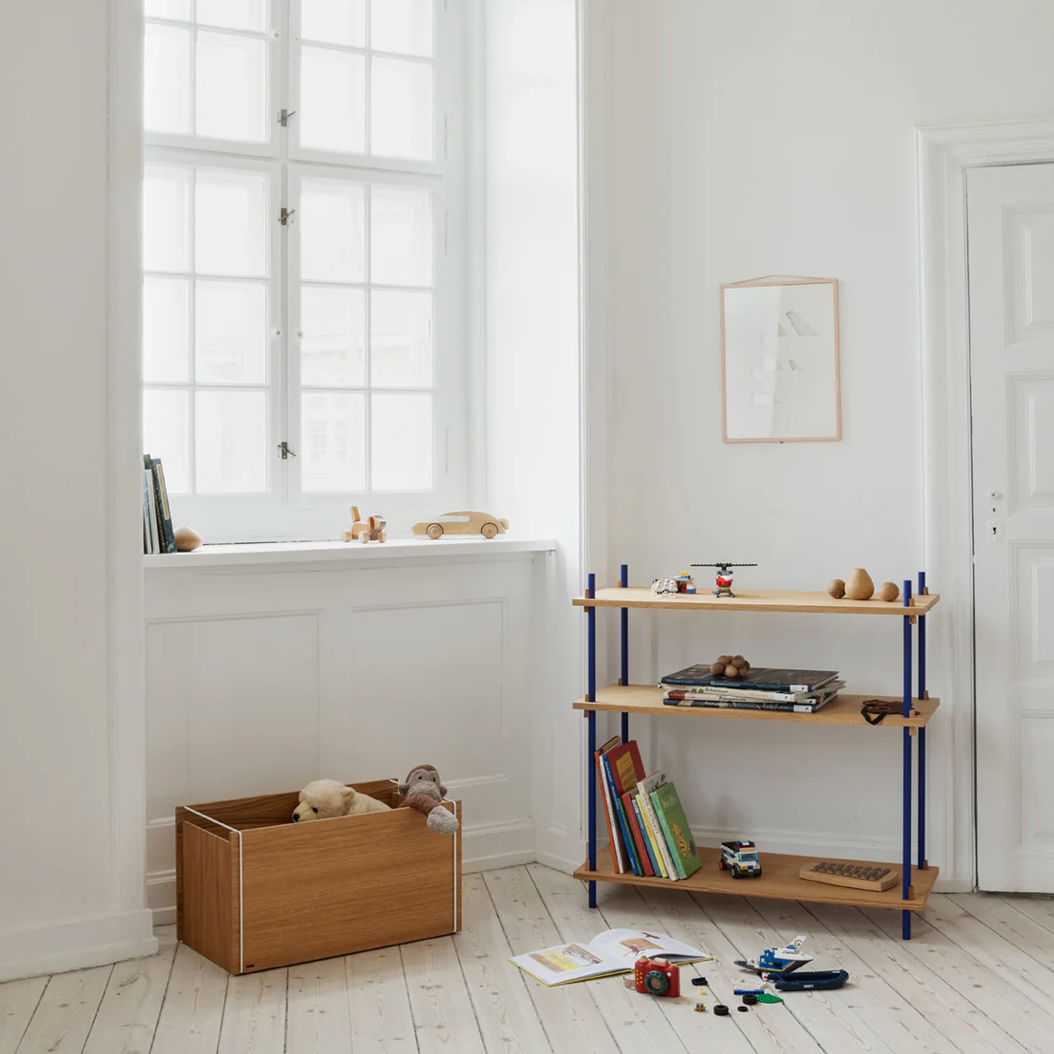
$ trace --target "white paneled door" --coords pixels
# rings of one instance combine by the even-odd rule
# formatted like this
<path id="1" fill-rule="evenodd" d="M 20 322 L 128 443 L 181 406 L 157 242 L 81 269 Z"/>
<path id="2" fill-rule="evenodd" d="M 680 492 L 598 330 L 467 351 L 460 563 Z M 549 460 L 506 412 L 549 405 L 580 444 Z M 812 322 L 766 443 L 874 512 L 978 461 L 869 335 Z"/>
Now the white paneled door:
<path id="1" fill-rule="evenodd" d="M 968 176 L 968 223 L 974 507 L 978 860 L 979 885 L 982 890 L 1054 893 L 1054 163 L 972 169 Z"/>

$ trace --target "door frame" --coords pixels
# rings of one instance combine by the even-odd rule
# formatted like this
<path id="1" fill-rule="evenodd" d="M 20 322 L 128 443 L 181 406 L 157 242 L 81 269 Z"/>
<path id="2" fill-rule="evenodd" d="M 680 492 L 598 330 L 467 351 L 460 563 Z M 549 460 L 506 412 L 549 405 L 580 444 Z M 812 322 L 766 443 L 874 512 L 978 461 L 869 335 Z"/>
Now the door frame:
<path id="1" fill-rule="evenodd" d="M 941 890 L 974 889 L 977 882 L 973 532 L 970 384 L 969 333 L 966 180 L 969 168 L 1054 162 L 1054 118 L 989 124 L 917 128 L 921 378 L 923 446 L 923 565 L 943 601 L 931 628 L 931 679 L 950 703 L 950 735 L 943 736 L 931 769 L 931 797 L 944 805 L 941 865 L 949 872 Z M 956 809 L 956 802 L 970 801 L 970 809 Z"/>

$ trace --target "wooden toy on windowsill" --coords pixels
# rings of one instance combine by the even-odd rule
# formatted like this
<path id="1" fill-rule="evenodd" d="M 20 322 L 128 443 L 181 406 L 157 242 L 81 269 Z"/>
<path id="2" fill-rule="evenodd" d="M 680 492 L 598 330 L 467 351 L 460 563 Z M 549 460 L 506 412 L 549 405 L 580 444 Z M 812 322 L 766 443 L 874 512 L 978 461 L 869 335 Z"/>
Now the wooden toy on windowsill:
<path id="1" fill-rule="evenodd" d="M 351 510 L 353 522 L 351 530 L 342 532 L 342 540 L 345 542 L 357 540 L 366 543 L 370 541 L 377 541 L 381 543 L 386 542 L 385 520 L 379 516 L 370 516 L 367 521 L 361 521 L 358 508 L 353 506 Z"/>
<path id="2" fill-rule="evenodd" d="M 508 519 L 495 517 L 482 511 L 456 511 L 442 514 L 433 519 L 419 522 L 413 525 L 412 533 L 416 535 L 426 535 L 434 541 L 448 534 L 457 535 L 469 535 L 480 534 L 488 540 L 506 532 L 509 527 Z"/>

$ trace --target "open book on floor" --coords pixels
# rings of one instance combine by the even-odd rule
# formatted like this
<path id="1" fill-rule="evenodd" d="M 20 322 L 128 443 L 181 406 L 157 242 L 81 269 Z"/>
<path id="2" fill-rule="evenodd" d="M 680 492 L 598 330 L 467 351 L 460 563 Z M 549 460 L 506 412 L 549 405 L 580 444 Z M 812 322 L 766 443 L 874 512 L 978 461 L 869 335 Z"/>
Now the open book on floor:
<path id="1" fill-rule="evenodd" d="M 672 963 L 681 964 L 711 960 L 712 956 L 664 934 L 632 929 L 613 929 L 600 934 L 588 942 L 565 944 L 513 957 L 508 960 L 549 987 L 632 971 L 635 961 L 642 956 L 665 958 Z"/>

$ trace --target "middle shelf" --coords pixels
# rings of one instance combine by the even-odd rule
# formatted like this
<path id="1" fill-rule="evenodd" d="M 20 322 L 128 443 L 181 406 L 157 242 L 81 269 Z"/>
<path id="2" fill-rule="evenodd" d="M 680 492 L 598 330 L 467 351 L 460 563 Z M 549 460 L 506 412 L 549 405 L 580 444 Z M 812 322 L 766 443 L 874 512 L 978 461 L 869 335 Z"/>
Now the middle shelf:
<path id="1" fill-rule="evenodd" d="M 914 714 L 907 718 L 897 714 L 887 715 L 878 726 L 870 726 L 860 712 L 863 703 L 870 700 L 901 702 L 902 696 L 882 696 L 841 693 L 838 697 L 815 713 L 801 713 L 711 707 L 669 706 L 663 702 L 663 689 L 653 685 L 615 685 L 598 690 L 596 701 L 576 700 L 573 705 L 575 709 L 661 715 L 682 715 L 709 718 L 788 721 L 818 724 L 834 724 L 889 728 L 918 727 L 925 726 L 939 706 L 939 698 L 912 699 Z"/>

